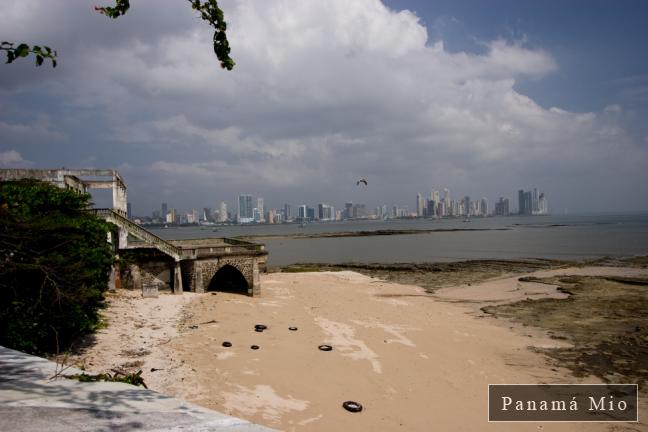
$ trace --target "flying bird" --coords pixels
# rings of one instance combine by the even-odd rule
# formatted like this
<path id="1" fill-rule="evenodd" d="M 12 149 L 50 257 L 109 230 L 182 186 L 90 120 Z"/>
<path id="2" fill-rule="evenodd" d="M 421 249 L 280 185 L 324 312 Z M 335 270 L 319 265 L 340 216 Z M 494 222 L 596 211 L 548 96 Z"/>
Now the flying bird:
<path id="1" fill-rule="evenodd" d="M 369 185 L 368 184 L 367 180 L 364 178 L 359 179 L 356 183 L 358 185 L 360 185 L 360 183 L 364 183 L 365 186 Z"/>

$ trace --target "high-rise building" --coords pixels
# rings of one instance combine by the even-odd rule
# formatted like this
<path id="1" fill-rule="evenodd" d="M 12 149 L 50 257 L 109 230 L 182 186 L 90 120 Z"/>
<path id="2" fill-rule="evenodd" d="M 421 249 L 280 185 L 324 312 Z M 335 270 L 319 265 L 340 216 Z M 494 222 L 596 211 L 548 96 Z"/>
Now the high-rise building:
<path id="1" fill-rule="evenodd" d="M 206 222 L 211 221 L 213 220 L 212 216 L 212 212 L 211 208 L 210 208 L 204 207 L 206 208 L 203 208 L 202 220 Z"/>
<path id="2" fill-rule="evenodd" d="M 444 189 L 444 196 L 443 201 L 445 205 L 446 211 L 448 213 L 444 213 L 443 216 L 451 215 L 453 211 L 453 207 L 454 207 L 451 202 L 450 193 L 449 189 L 445 188 Z"/>
<path id="3" fill-rule="evenodd" d="M 460 211 L 460 215 L 470 215 L 471 213 L 471 201 L 469 196 L 465 196 L 462 202 L 463 207 L 463 211 Z"/>
<path id="4" fill-rule="evenodd" d="M 285 205 L 284 203 L 284 219 L 285 221 L 289 221 L 293 220 L 292 208 L 291 207 L 287 202 Z"/>
<path id="5" fill-rule="evenodd" d="M 532 214 L 538 214 L 539 210 L 539 198 L 538 191 L 535 187 L 532 192 Z"/>
<path id="6" fill-rule="evenodd" d="M 219 206 L 218 221 L 219 222 L 226 222 L 228 219 L 227 205 L 225 202 L 221 202 Z"/>
<path id="7" fill-rule="evenodd" d="M 263 222 L 264 220 L 265 213 L 264 212 L 264 199 L 262 198 L 257 198 L 257 207 L 256 207 L 259 214 L 259 219 L 254 219 L 257 220 L 259 222 Z"/>
<path id="8" fill-rule="evenodd" d="M 298 215 L 297 219 L 301 222 L 305 221 L 307 218 L 307 206 L 305 205 L 300 205 L 298 208 Z"/>
<path id="9" fill-rule="evenodd" d="M 252 199 L 251 195 L 244 194 L 238 196 L 237 222 L 240 223 L 249 223 L 254 220 Z"/>
<path id="10" fill-rule="evenodd" d="M 174 224 L 179 223 L 178 216 L 177 218 L 177 213 L 175 208 L 172 208 L 167 212 L 166 217 L 166 222 Z"/>
<path id="11" fill-rule="evenodd" d="M 165 202 L 164 201 L 161 205 L 161 216 L 163 219 L 167 219 L 166 218 L 168 211 L 167 203 Z"/>
<path id="12" fill-rule="evenodd" d="M 509 216 L 509 200 L 502 197 L 500 197 L 498 201 L 495 203 L 495 207 L 494 214 L 497 216 Z"/>
<path id="13" fill-rule="evenodd" d="M 353 207 L 353 217 L 356 218 L 366 218 L 367 216 L 367 212 L 365 204 L 355 204 Z"/>
<path id="14" fill-rule="evenodd" d="M 315 219 L 315 209 L 307 206 L 306 209 L 306 218 L 310 221 L 314 221 Z"/>
<path id="15" fill-rule="evenodd" d="M 437 217 L 436 216 L 436 205 L 435 200 L 431 199 L 427 201 L 426 216 L 426 217 L 431 218 Z"/>
<path id="16" fill-rule="evenodd" d="M 540 193 L 539 196 L 539 213 L 537 214 L 545 215 L 549 215 L 548 202 L 544 193 Z"/>
<path id="17" fill-rule="evenodd" d="M 417 216 L 419 217 L 423 217 L 424 215 L 424 210 L 425 206 L 423 198 L 423 197 L 420 193 L 418 194 L 417 195 L 416 202 L 416 206 Z M 428 211 L 429 213 L 429 208 Z"/>
<path id="18" fill-rule="evenodd" d="M 198 223 L 199 221 L 198 216 L 199 218 L 198 211 L 195 209 L 191 209 L 193 210 L 189 213 L 187 213 L 186 217 L 187 223 L 192 224 Z"/>
<path id="19" fill-rule="evenodd" d="M 519 214 L 526 215 L 544 215 L 548 214 L 548 207 L 546 197 L 544 193 L 539 191 L 535 188 L 531 191 L 525 191 L 521 189 L 518 192 L 519 210 Z"/>
<path id="20" fill-rule="evenodd" d="M 349 219 L 353 218 L 353 203 L 351 202 L 347 202 L 345 203 L 344 218 Z"/>
<path id="21" fill-rule="evenodd" d="M 480 204 L 479 215 L 483 216 L 487 216 L 489 213 L 489 209 L 488 202 L 487 198 L 483 197 L 480 202 Z"/>

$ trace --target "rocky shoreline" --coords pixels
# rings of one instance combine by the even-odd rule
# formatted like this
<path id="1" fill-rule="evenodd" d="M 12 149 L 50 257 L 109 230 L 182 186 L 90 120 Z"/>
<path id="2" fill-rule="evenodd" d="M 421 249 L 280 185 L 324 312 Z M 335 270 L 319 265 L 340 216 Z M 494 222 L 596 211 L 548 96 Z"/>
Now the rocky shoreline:
<path id="1" fill-rule="evenodd" d="M 357 231 L 323 232 L 313 233 L 279 234 L 270 234 L 254 236 L 236 236 L 237 239 L 248 241 L 260 241 L 274 239 L 305 239 L 328 238 L 357 237 L 382 236 L 399 235 L 405 235 L 424 234 L 450 232 L 465 232 L 488 231 L 507 231 L 513 228 L 441 228 L 439 229 L 405 229 L 393 230 L 389 229 Z"/>

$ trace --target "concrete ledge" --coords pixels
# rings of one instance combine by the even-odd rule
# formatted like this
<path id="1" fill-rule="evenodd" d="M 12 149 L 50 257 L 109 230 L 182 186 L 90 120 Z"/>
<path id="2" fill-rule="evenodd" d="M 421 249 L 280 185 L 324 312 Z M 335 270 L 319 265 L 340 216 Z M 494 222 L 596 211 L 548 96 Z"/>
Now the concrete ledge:
<path id="1" fill-rule="evenodd" d="M 155 431 L 230 431 L 269 432 L 273 430 L 152 391 L 122 383 L 100 382 L 83 383 L 63 378 L 50 379 L 56 372 L 56 364 L 48 360 L 26 354 L 0 346 L 0 431 L 43 431 L 54 432 L 74 430 L 93 431 L 127 431 L 132 430 Z M 63 373 L 68 374 L 81 373 L 79 369 L 69 368 Z"/>

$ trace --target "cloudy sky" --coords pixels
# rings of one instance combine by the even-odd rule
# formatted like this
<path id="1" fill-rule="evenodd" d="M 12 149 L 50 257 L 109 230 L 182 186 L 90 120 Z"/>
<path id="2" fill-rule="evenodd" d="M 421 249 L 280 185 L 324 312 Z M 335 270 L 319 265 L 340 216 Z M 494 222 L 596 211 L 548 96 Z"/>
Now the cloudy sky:
<path id="1" fill-rule="evenodd" d="M 265 197 L 266 208 L 323 202 L 340 207 L 345 201 L 415 207 L 415 194 L 450 188 L 453 197 L 509 197 L 516 208 L 517 188 L 545 190 L 553 212 L 648 210 L 648 62 L 645 45 L 648 41 L 648 3 L 638 0 L 509 1 L 339 0 L 228 0 L 220 2 L 229 25 L 228 35 L 236 65 L 233 71 L 221 70 L 211 48 L 212 31 L 183 0 L 133 0 L 130 13 L 115 21 L 93 12 L 98 0 L 5 0 L 0 18 L 0 39 L 48 45 L 58 50 L 59 67 L 35 67 L 31 58 L 0 66 L 0 167 L 82 167 L 117 168 L 126 179 L 135 214 L 149 214 L 164 201 L 181 210 L 215 205 L 223 199 L 231 205 L 238 193 Z M 358 177 L 368 178 L 369 187 L 355 187 Z"/>

